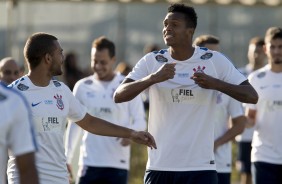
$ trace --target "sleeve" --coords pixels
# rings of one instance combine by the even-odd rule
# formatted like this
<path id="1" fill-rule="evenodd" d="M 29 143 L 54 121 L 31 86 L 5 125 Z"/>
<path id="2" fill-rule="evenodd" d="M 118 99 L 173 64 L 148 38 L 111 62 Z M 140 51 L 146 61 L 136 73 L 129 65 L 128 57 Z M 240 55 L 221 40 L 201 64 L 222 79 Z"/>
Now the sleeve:
<path id="1" fill-rule="evenodd" d="M 76 123 L 69 122 L 66 133 L 65 149 L 66 151 L 67 163 L 70 164 L 73 158 L 73 157 L 75 150 L 75 149 L 83 131 Z"/>
<path id="2" fill-rule="evenodd" d="M 132 100 L 128 102 L 129 104 L 129 113 L 132 121 L 130 128 L 138 131 L 145 130 L 146 130 L 147 125 L 146 123 L 145 112 L 143 103 L 142 99 L 140 95 L 138 95 Z"/>
<path id="3" fill-rule="evenodd" d="M 27 153 L 36 151 L 37 147 L 35 137 L 34 129 L 30 110 L 27 105 L 25 101 L 21 98 L 19 97 L 14 99 L 17 104 L 13 109 L 9 109 L 13 111 L 14 115 L 13 123 L 11 125 L 10 130 L 8 136 L 8 143 L 9 149 L 15 157 L 16 156 L 21 155 Z"/>
<path id="4" fill-rule="evenodd" d="M 219 79 L 229 83 L 238 85 L 248 79 L 240 72 L 234 66 L 230 60 L 225 56 L 221 53 L 217 52 L 214 52 L 214 57 L 213 64 L 214 62 L 215 71 L 217 71 L 217 74 Z"/>
<path id="5" fill-rule="evenodd" d="M 126 77 L 127 78 L 133 79 L 134 80 L 138 80 L 143 78 L 149 75 L 147 65 L 148 55 L 145 55 L 144 57 L 139 60 L 137 64 L 136 64 L 132 70 Z"/>
<path id="6" fill-rule="evenodd" d="M 240 116 L 244 116 L 244 111 L 242 103 L 230 97 L 229 96 L 229 100 L 230 98 L 228 107 L 229 115 L 230 115 L 232 119 Z"/>
<path id="7" fill-rule="evenodd" d="M 73 122 L 76 122 L 81 120 L 85 117 L 87 110 L 85 106 L 80 103 L 78 99 L 76 99 L 76 98 L 69 88 L 65 85 L 65 90 L 67 95 L 69 99 L 69 110 L 68 119 Z"/>

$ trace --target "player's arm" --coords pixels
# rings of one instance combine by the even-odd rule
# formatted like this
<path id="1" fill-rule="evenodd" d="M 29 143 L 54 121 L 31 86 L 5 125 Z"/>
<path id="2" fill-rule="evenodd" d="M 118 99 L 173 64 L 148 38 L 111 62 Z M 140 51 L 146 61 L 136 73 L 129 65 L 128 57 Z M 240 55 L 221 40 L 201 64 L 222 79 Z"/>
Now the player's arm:
<path id="1" fill-rule="evenodd" d="M 127 78 L 126 78 L 116 90 L 114 96 L 114 102 L 119 103 L 132 100 L 134 98 L 143 91 L 152 85 L 161 82 L 165 81 L 174 77 L 175 73 L 175 64 L 177 63 L 168 63 L 170 64 L 165 64 L 157 71 L 139 80 L 134 81 L 134 80 Z"/>
<path id="2" fill-rule="evenodd" d="M 251 84 L 247 80 L 238 85 L 228 83 L 219 79 L 214 78 L 204 73 L 193 73 L 195 74 L 191 77 L 195 82 L 197 84 L 201 87 L 207 89 L 212 89 L 217 90 L 241 102 L 246 103 L 250 103 L 254 104 L 257 103 L 258 99 L 258 95 L 256 91 Z"/>
<path id="3" fill-rule="evenodd" d="M 215 150 L 220 146 L 234 139 L 235 137 L 236 136 L 240 134 L 244 131 L 245 125 L 247 121 L 247 118 L 244 116 L 239 116 L 235 118 L 233 118 L 231 119 L 232 127 L 227 131 L 220 137 L 216 140 L 215 139 L 214 146 L 214 150 Z"/>
<path id="4" fill-rule="evenodd" d="M 135 131 L 131 129 L 117 125 L 111 123 L 107 121 L 92 116 L 88 114 L 86 114 L 84 118 L 76 123 L 85 130 L 91 133 L 99 135 L 116 137 L 127 138 L 131 139 L 132 140 L 137 143 L 147 145 L 148 147 L 155 148 L 156 150 L 156 145 L 155 141 L 153 137 L 150 133 L 143 131 Z"/>
<path id="5" fill-rule="evenodd" d="M 37 172 L 35 164 L 35 159 L 34 154 L 32 151 L 31 153 L 27 153 L 22 155 L 16 156 L 16 163 L 20 176 L 20 183 L 23 184 L 39 184 L 39 181 Z"/>
<path id="6" fill-rule="evenodd" d="M 255 124 L 256 115 L 257 111 L 253 109 L 247 108 L 246 110 L 247 120 L 248 120 L 246 124 L 246 128 L 250 128 L 254 126 Z"/>

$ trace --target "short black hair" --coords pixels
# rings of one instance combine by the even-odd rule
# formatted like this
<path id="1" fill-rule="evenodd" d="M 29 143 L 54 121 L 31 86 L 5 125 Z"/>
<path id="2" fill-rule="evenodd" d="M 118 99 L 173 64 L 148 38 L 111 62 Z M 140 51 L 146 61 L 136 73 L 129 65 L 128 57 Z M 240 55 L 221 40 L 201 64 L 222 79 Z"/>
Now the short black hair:
<path id="1" fill-rule="evenodd" d="M 282 39 L 282 28 L 278 27 L 270 27 L 266 32 L 265 39 L 265 43 L 272 41 L 270 40 L 279 39 L 277 38 Z"/>
<path id="2" fill-rule="evenodd" d="M 54 36 L 46 33 L 40 32 L 38 33 L 36 33 L 30 36 L 26 42 L 24 49 L 24 56 L 26 61 L 29 65 L 31 69 L 33 69 L 37 67 L 40 63 L 41 60 L 47 53 L 52 54 L 55 49 L 55 45 L 54 41 L 55 41 L 59 40 Z"/>
<path id="3" fill-rule="evenodd" d="M 115 56 L 115 46 L 113 42 L 108 39 L 104 36 L 102 36 L 94 40 L 92 44 L 92 48 L 95 48 L 100 51 L 104 49 L 108 49 L 109 53 L 109 54 L 111 58 Z"/>
<path id="4" fill-rule="evenodd" d="M 186 23 L 187 27 L 196 28 L 197 26 L 197 15 L 193 7 L 189 6 L 188 6 L 184 4 L 174 3 L 176 4 L 171 4 L 168 8 L 168 13 L 174 13 L 176 12 L 184 14 L 186 19 Z"/>

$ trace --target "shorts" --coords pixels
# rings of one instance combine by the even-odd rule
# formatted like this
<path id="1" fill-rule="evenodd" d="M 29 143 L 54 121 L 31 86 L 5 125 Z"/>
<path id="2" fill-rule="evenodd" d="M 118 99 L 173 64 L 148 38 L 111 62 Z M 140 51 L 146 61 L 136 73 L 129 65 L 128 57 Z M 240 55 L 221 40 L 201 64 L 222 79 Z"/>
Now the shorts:
<path id="1" fill-rule="evenodd" d="M 212 170 L 196 171 L 164 171 L 146 170 L 144 179 L 144 183 L 147 184 L 208 184 L 218 184 L 218 180 L 216 171 Z"/>
<path id="2" fill-rule="evenodd" d="M 252 164 L 252 171 L 253 183 L 256 184 L 282 184 L 282 164 L 274 164 L 263 162 L 255 162 L 253 163 Z"/>
<path id="3" fill-rule="evenodd" d="M 231 180 L 230 181 L 231 177 L 231 173 L 217 173 L 218 177 L 218 184 L 230 184 Z"/>
<path id="4" fill-rule="evenodd" d="M 128 171 L 124 169 L 111 168 L 105 167 L 92 167 L 84 166 L 83 169 L 85 171 L 81 172 L 84 174 L 82 176 L 78 177 L 76 184 L 121 184 L 127 184 L 128 176 Z"/>
<path id="5" fill-rule="evenodd" d="M 238 142 L 238 153 L 237 160 L 240 161 L 241 165 L 240 172 L 243 173 L 251 174 L 251 151 L 252 147 L 251 146 L 251 142 Z"/>

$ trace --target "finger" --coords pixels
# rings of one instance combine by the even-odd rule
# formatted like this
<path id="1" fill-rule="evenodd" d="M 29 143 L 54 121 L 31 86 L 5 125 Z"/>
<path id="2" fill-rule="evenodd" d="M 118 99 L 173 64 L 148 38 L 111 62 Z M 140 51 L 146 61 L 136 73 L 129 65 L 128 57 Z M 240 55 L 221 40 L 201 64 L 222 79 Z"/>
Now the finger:
<path id="1" fill-rule="evenodd" d="M 146 136 L 148 137 L 148 140 L 150 144 L 153 148 L 157 149 L 156 143 L 154 138 L 151 134 L 147 132 Z"/>

